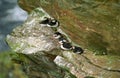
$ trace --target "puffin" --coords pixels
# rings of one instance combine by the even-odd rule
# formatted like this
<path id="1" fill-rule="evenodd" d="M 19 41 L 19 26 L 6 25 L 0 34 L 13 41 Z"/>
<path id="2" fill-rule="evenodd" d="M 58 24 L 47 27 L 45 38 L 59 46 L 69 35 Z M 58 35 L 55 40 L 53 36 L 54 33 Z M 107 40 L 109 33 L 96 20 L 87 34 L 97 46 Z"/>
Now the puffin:
<path id="1" fill-rule="evenodd" d="M 72 50 L 72 47 L 71 43 L 62 41 L 60 43 L 61 47 L 60 45 L 61 49 L 66 50 Z"/>
<path id="2" fill-rule="evenodd" d="M 59 40 L 60 43 L 61 41 L 64 42 L 68 42 L 68 40 L 64 38 L 62 34 L 59 32 L 55 32 L 53 36 L 54 38 Z"/>
<path id="3" fill-rule="evenodd" d="M 60 24 L 59 21 L 53 18 L 52 17 L 47 25 L 49 27 L 59 27 Z"/>
<path id="4" fill-rule="evenodd" d="M 50 18 L 46 17 L 44 17 L 44 18 L 41 22 L 40 20 L 40 25 L 43 26 L 48 26 L 46 25 L 50 22 Z"/>
<path id="5" fill-rule="evenodd" d="M 63 37 L 61 33 L 59 32 L 55 32 L 53 36 L 55 39 L 60 39 L 58 38 Z"/>
<path id="6" fill-rule="evenodd" d="M 81 54 L 84 52 L 82 48 L 77 46 L 73 46 L 72 49 L 74 53 Z"/>

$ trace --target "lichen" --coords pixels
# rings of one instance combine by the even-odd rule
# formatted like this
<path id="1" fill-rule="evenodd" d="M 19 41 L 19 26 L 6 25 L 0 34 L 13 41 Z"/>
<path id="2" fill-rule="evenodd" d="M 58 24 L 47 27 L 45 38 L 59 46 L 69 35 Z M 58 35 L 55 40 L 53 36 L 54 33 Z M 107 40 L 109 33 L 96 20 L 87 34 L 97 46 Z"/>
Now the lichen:
<path id="1" fill-rule="evenodd" d="M 56 17 L 60 21 L 62 26 L 61 27 L 62 30 L 67 33 L 72 40 L 74 42 L 80 45 L 85 48 L 90 49 L 88 50 L 94 51 L 94 54 L 100 55 L 104 54 L 103 55 L 107 53 L 107 54 L 112 55 L 120 55 L 119 50 L 120 47 L 119 46 L 115 47 L 117 45 L 119 45 L 120 40 L 118 35 L 120 35 L 120 27 L 119 29 L 120 21 L 119 16 L 120 18 L 119 10 L 120 12 L 119 5 L 119 1 L 117 0 L 112 0 L 108 1 L 102 0 L 103 1 L 94 0 L 90 1 L 82 0 L 77 1 L 79 0 L 71 1 L 73 0 L 67 1 L 68 0 L 63 1 L 59 1 L 55 0 L 51 1 L 38 0 L 39 3 L 30 3 L 35 1 L 31 0 L 27 3 L 26 4 L 27 0 L 21 0 L 19 1 L 24 3 L 20 3 L 20 7 L 21 6 L 25 9 L 29 8 L 30 9 L 32 10 L 31 6 L 32 4 L 35 8 L 36 7 L 40 6 L 51 15 L 54 17 Z M 92 38 L 93 41 L 100 40 L 103 40 L 103 43 L 100 42 L 102 41 L 98 41 L 98 43 L 91 42 L 88 38 Z M 93 34 L 97 34 L 96 33 L 102 36 L 103 38 L 101 39 L 97 38 L 99 37 Z M 22 6 L 26 6 L 23 4 L 29 5 L 25 7 Z M 97 44 L 100 44 L 99 47 Z M 88 33 L 93 33 L 91 34 Z M 106 45 L 107 42 L 107 47 Z"/>
<path id="2" fill-rule="evenodd" d="M 118 29 L 119 23 L 119 6 L 117 1 L 112 1 L 114 0 L 108 1 L 100 1 L 94 0 L 90 1 L 86 0 L 81 1 L 81 0 L 72 1 L 72 0 L 66 1 L 68 0 L 62 1 L 54 0 L 50 1 L 42 0 L 37 2 L 33 0 L 28 1 L 26 0 L 20 0 L 22 8 L 24 5 L 24 9 L 27 9 L 30 14 L 28 18 L 25 23 L 21 26 L 13 30 L 14 33 L 10 35 L 10 36 L 7 41 L 11 44 L 21 44 L 16 46 L 16 47 L 20 47 L 19 50 L 14 50 L 14 51 L 22 53 L 25 55 L 25 59 L 27 58 L 28 59 L 24 66 L 27 72 L 29 77 L 37 77 L 52 78 L 56 77 L 59 78 L 70 77 L 72 78 L 72 74 L 73 75 L 78 78 L 91 77 L 100 78 L 98 77 L 107 78 L 107 77 L 114 78 L 119 78 L 120 76 L 119 63 L 120 65 L 119 59 L 120 61 L 119 54 L 119 46 L 115 46 L 119 44 L 119 27 Z M 47 27 L 42 27 L 39 25 L 39 21 L 41 21 L 43 17 L 43 16 L 52 17 L 54 17 L 60 21 L 60 28 L 58 28 L 58 31 L 62 31 L 67 38 L 73 44 L 80 46 L 84 49 L 84 53 L 82 55 L 76 54 L 71 51 L 65 51 L 61 50 L 57 40 L 52 37 L 53 33 L 56 32 L 52 29 Z M 49 48 L 50 49 L 45 48 L 46 44 L 50 44 L 49 43 L 51 44 Z M 41 43 L 44 39 L 46 42 Z M 117 10 L 114 10 L 115 6 L 116 6 Z M 103 56 L 95 56 L 97 55 L 105 55 Z M 42 6 L 39 8 L 35 8 L 39 6 Z M 32 11 L 33 9 L 34 7 L 35 11 Z M 21 56 L 17 58 L 24 57 L 22 56 Z M 114 2 L 116 5 L 113 5 Z M 21 60 L 24 62 L 24 59 Z M 32 12 L 31 14 L 30 12 L 31 10 Z M 14 45 L 10 45 L 11 47 Z M 23 44 L 23 46 L 20 45 Z M 42 7 L 43 9 L 40 8 Z M 116 18 L 113 17 L 115 16 Z M 59 59 L 57 58 L 60 57 Z"/>

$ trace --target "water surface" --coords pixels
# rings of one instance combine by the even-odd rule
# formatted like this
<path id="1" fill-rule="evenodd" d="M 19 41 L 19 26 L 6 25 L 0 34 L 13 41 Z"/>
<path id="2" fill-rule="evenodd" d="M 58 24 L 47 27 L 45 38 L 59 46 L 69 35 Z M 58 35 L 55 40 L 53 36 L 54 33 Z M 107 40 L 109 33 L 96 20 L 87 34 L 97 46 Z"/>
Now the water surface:
<path id="1" fill-rule="evenodd" d="M 5 41 L 6 35 L 10 33 L 14 27 L 15 28 L 17 26 L 18 26 L 23 23 L 26 19 L 27 17 L 27 13 L 20 8 L 17 3 L 17 0 L 0 0 L 0 52 L 2 52 L 8 50 L 9 48 L 6 42 Z"/>

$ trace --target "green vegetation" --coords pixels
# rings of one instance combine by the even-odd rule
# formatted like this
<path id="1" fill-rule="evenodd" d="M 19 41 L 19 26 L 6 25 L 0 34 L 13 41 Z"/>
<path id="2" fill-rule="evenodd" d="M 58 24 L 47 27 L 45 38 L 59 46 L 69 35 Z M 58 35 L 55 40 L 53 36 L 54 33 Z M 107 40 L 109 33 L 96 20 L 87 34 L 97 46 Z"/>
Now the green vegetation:
<path id="1" fill-rule="evenodd" d="M 86 78 L 96 78 L 91 76 L 85 76 L 87 77 L 83 77 Z"/>
<path id="2" fill-rule="evenodd" d="M 13 53 L 9 52 L 2 52 L 4 53 L 0 53 L 0 78 L 26 78 L 28 77 L 24 74 L 26 73 L 23 73 L 22 66 L 21 68 L 20 64 L 18 64 L 14 63 L 11 59 L 11 56 L 9 56 Z"/>
<path id="3" fill-rule="evenodd" d="M 82 48 L 87 49 L 84 51 L 88 51 L 82 55 L 85 55 L 83 59 L 83 57 L 76 54 L 75 55 L 73 54 L 75 57 L 71 59 L 68 53 L 68 58 L 65 59 L 69 60 L 73 60 L 73 62 L 76 67 L 75 71 L 79 68 L 84 68 L 83 70 L 87 73 L 92 72 L 92 70 L 94 75 L 94 72 L 96 76 L 99 75 L 101 76 L 101 72 L 103 68 L 108 69 L 106 72 L 103 72 L 103 77 L 105 76 L 109 76 L 110 74 L 114 74 L 113 76 L 119 75 L 117 71 L 116 73 L 118 74 L 111 73 L 110 70 L 118 70 L 119 66 L 118 58 L 120 54 L 119 51 L 120 45 L 119 47 L 120 39 L 120 31 L 119 27 L 120 23 L 119 6 L 118 0 L 109 0 L 111 1 L 105 0 L 100 1 L 96 0 L 58 0 L 53 0 L 49 1 L 45 0 L 36 0 L 38 1 L 30 0 L 19 0 L 20 5 L 26 10 L 29 12 L 35 9 L 32 13 L 38 15 L 34 15 L 40 17 L 44 15 L 44 13 L 35 8 L 40 6 L 46 11 L 50 14 L 50 16 L 54 17 L 59 20 L 61 24 L 60 28 L 67 34 L 72 41 L 74 43 L 81 46 Z M 59 52 L 61 51 L 57 49 L 50 52 L 44 52 L 36 51 L 37 53 L 30 54 L 14 53 L 15 54 L 10 53 L 11 58 L 12 62 L 10 62 L 10 57 L 5 62 L 5 58 L 4 58 L 6 54 L 0 56 L 3 56 L 1 62 L 1 67 L 6 66 L 0 70 L 0 71 L 2 75 L 0 75 L 2 78 L 8 77 L 7 73 L 11 72 L 11 70 L 13 71 L 13 68 L 16 72 L 19 68 L 20 70 L 16 73 L 12 72 L 12 78 L 16 77 L 19 78 L 19 76 L 19 74 L 23 74 L 20 77 L 20 78 L 24 78 L 22 76 L 26 77 L 27 76 L 23 75 L 25 73 L 21 73 L 21 69 L 31 78 L 39 78 L 37 77 L 51 78 L 55 77 L 56 78 L 77 78 L 69 72 L 71 72 L 72 71 L 65 67 L 60 67 L 56 65 L 53 61 L 57 55 L 61 55 L 63 54 Z M 11 42 L 8 41 L 8 43 L 11 47 L 14 50 L 19 49 L 23 50 L 17 42 L 11 40 Z M 17 33 L 12 33 L 12 34 L 15 38 L 25 36 L 29 37 L 28 36 L 28 34 L 24 35 L 19 32 Z M 92 52 L 96 55 L 108 55 L 106 56 L 97 56 L 91 55 L 92 53 L 88 52 Z M 87 76 L 84 78 L 95 78 L 90 75 L 91 76 Z M 32 29 L 37 31 L 37 28 Z M 13 63 L 18 63 L 14 65 L 16 66 L 11 66 L 15 64 Z M 4 70 L 4 68 L 6 68 L 9 70 Z M 22 48 L 26 48 L 28 46 L 26 46 Z M 91 61 L 90 63 L 89 65 L 89 61 Z M 19 64 L 21 65 L 23 66 L 19 66 Z M 56 29 L 52 29 L 55 30 L 56 32 Z M 2 72 L 3 69 L 4 72 Z M 23 28 L 24 30 L 24 25 Z M 17 64 L 17 69 L 16 67 Z M 77 77 L 76 73 L 75 74 Z M 85 74 L 88 75 L 90 74 Z"/>
<path id="4" fill-rule="evenodd" d="M 96 55 L 106 55 L 107 53 L 107 48 L 106 48 L 108 45 L 108 43 L 103 41 L 103 37 L 99 34 L 95 33 L 89 33 L 88 37 L 87 35 L 88 45 L 89 49 L 93 51 L 95 54 Z M 95 38 L 96 38 L 96 39 L 95 40 Z"/>
<path id="5" fill-rule="evenodd" d="M 56 78 L 64 78 L 62 77 L 69 78 L 67 77 L 72 78 L 77 78 L 73 75 L 67 70 L 62 69 L 54 64 L 53 61 L 53 57 L 56 57 L 53 55 L 49 54 L 45 55 L 47 54 L 43 55 L 39 54 L 40 53 L 25 55 L 27 54 L 16 53 L 12 54 L 12 52 L 10 55 L 12 59 L 12 63 L 13 62 L 17 64 L 20 64 L 22 66 L 22 70 L 24 70 L 24 72 L 30 77 L 28 78 L 35 77 L 40 77 L 51 78 L 55 77 Z M 25 77 L 21 77 L 19 78 L 24 78 Z M 20 68 L 19 71 L 21 71 Z M 16 76 L 15 73 L 14 75 Z M 45 75 L 47 76 L 42 76 Z M 49 59 L 48 57 L 49 55 Z M 13 76 L 12 78 L 14 78 Z M 16 77 L 18 78 L 20 77 Z M 47 75 L 48 74 L 50 75 Z"/>

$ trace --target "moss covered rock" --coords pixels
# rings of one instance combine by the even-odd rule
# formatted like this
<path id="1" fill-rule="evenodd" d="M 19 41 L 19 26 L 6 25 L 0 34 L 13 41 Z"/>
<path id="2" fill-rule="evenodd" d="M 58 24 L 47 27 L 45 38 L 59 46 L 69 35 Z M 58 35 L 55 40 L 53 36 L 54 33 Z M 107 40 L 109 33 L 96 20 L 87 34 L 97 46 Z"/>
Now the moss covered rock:
<path id="1" fill-rule="evenodd" d="M 77 43 L 85 48 L 87 48 L 97 55 L 102 55 L 106 54 L 113 55 L 120 55 L 119 48 L 120 48 L 119 43 L 120 45 L 120 13 L 119 15 L 120 7 L 120 1 L 118 0 L 108 0 L 110 1 L 104 0 L 99 1 L 97 0 L 73 0 L 58 0 L 36 0 L 38 1 L 30 0 L 19 0 L 19 3 L 22 8 L 28 11 L 30 11 L 34 9 L 36 7 L 40 6 L 51 15 L 59 20 L 61 24 L 61 29 L 64 30 L 74 42 Z"/>
<path id="2" fill-rule="evenodd" d="M 70 0 L 49 0 L 40 0 L 36 1 L 32 0 L 19 0 L 20 5 L 26 10 L 29 11 L 30 15 L 26 21 L 23 25 L 16 28 L 15 28 L 11 34 L 7 36 L 7 41 L 10 46 L 14 52 L 17 52 L 19 56 L 19 60 L 23 62 L 22 64 L 25 69 L 25 70 L 30 78 L 36 77 L 53 78 L 68 78 L 68 77 L 72 78 L 76 77 L 77 78 L 105 78 L 109 77 L 110 78 L 119 78 L 120 76 L 120 66 L 119 50 L 119 46 L 115 46 L 115 45 L 119 45 L 119 26 L 119 14 L 118 12 L 119 8 L 119 3 L 117 0 L 113 1 L 114 0 L 108 1 L 104 1 L 90 0 L 92 1 L 84 0 L 74 0 L 76 1 Z M 41 27 L 39 23 L 41 21 L 44 16 L 53 17 L 57 18 L 60 22 L 61 27 L 57 29 L 61 31 L 68 37 L 72 43 L 73 44 L 80 45 L 85 51 L 82 55 L 76 54 L 71 51 L 65 51 L 61 50 L 57 40 L 53 38 L 53 33 L 54 33 L 53 29 L 52 29 L 48 27 Z M 34 9 L 40 5 L 43 9 L 40 8 Z M 108 11 L 111 10 L 111 12 Z"/>
<path id="3" fill-rule="evenodd" d="M 41 77 L 42 78 L 65 78 L 69 77 L 71 78 L 75 78 L 75 76 L 73 75 L 65 69 L 62 69 L 56 65 L 53 61 L 56 56 L 60 54 L 61 54 L 60 48 L 60 44 L 59 46 L 58 41 L 53 38 L 53 35 L 55 31 L 53 31 L 53 29 L 49 27 L 44 27 L 39 24 L 39 23 L 43 18 L 44 17 L 51 17 L 39 7 L 32 12 L 31 13 L 26 21 L 22 26 L 17 26 L 19 27 L 15 28 L 11 34 L 7 36 L 7 41 L 11 48 L 15 54 L 12 55 L 12 59 L 17 63 L 20 63 L 25 71 L 29 78 Z"/>

